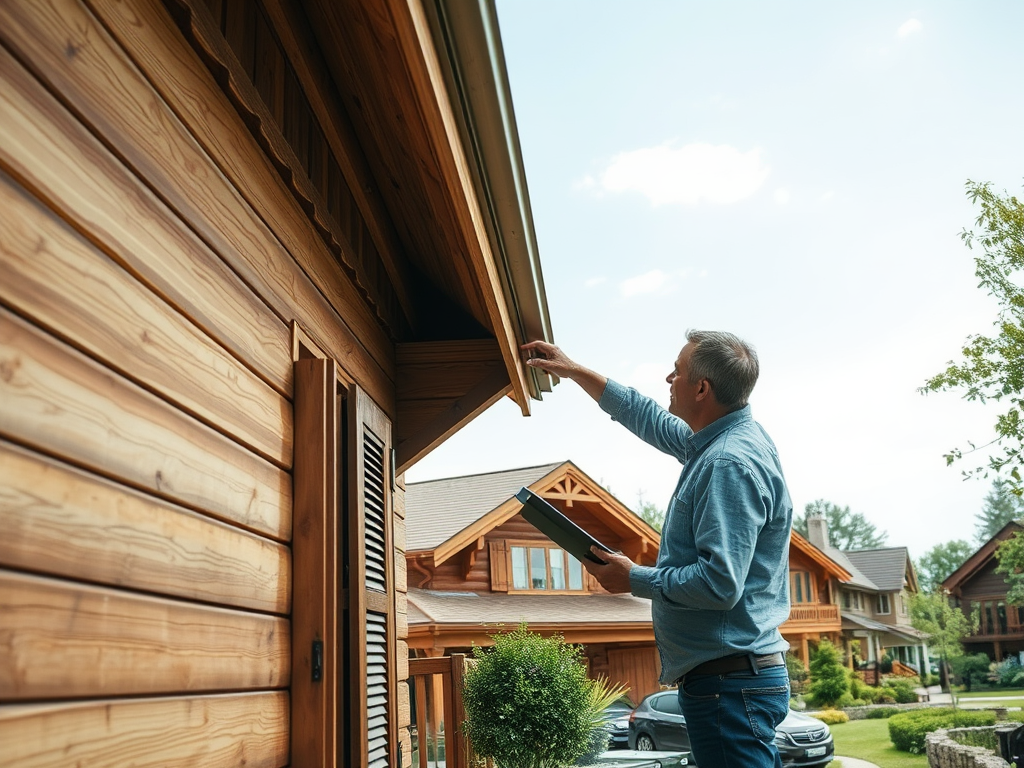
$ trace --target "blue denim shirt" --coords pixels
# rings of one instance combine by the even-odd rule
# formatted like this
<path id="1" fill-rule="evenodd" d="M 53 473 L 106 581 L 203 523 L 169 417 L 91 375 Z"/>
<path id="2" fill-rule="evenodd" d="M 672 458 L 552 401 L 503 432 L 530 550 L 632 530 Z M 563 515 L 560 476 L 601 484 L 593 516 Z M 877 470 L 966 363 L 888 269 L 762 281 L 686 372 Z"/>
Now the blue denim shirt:
<path id="1" fill-rule="evenodd" d="M 740 653 L 764 654 L 785 651 L 790 647 L 777 628 L 789 617 L 788 567 L 792 506 L 774 444 L 760 425 L 753 421 L 749 405 L 723 417 L 696 433 L 651 399 L 610 380 L 599 402 L 602 409 L 652 446 L 679 459 L 684 467 L 667 509 L 656 566 L 635 566 L 630 573 L 632 594 L 651 599 L 654 630 L 661 661 L 661 683 L 670 684 L 704 661 Z"/>

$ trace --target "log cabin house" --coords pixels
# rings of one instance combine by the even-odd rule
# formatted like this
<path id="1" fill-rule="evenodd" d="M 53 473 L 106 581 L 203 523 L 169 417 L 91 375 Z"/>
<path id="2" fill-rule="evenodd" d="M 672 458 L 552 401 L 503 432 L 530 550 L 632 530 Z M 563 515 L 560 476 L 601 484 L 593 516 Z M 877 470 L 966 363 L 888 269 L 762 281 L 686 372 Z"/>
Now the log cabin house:
<path id="1" fill-rule="evenodd" d="M 519 343 L 552 336 L 493 2 L 487 0 L 13 0 L 0 3 L 0 585 L 0 761 L 6 766 L 398 766 L 410 764 L 404 481 L 404 470 L 489 406 L 507 395 L 526 413 L 553 380 L 520 362 Z"/>
<path id="2" fill-rule="evenodd" d="M 544 635 L 556 634 L 584 646 L 590 673 L 630 687 L 630 698 L 637 704 L 646 694 L 658 690 L 659 666 L 648 601 L 630 595 L 609 595 L 573 556 L 562 550 L 520 515 L 522 505 L 513 495 L 524 486 L 537 493 L 602 542 L 644 565 L 654 565 L 660 540 L 659 533 L 570 461 L 541 466 L 409 484 L 406 499 L 408 514 L 406 559 L 408 563 L 409 648 L 417 656 L 431 657 L 456 652 L 468 653 L 473 645 L 489 646 L 491 634 L 527 622 L 531 630 Z"/>
<path id="3" fill-rule="evenodd" d="M 995 554 L 998 545 L 1024 531 L 1024 525 L 1012 520 L 987 541 L 956 570 L 942 582 L 941 588 L 949 594 L 953 604 L 960 608 L 967 617 L 976 617 L 978 624 L 976 630 L 962 642 L 967 653 L 986 653 L 992 661 L 1000 662 L 1009 657 L 1024 659 L 1024 606 L 1012 605 L 1007 600 L 1009 585 L 1004 574 L 995 572 L 998 562 Z"/>

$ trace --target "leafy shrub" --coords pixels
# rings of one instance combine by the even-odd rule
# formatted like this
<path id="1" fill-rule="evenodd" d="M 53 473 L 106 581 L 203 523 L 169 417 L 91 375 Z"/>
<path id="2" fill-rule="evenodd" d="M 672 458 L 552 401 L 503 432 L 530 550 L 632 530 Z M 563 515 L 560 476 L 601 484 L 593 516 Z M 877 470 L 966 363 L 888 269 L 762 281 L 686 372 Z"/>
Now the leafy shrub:
<path id="1" fill-rule="evenodd" d="M 896 703 L 913 703 L 917 701 L 917 694 L 915 690 L 915 686 L 911 680 L 907 678 L 890 678 L 884 682 L 882 688 L 892 696 Z"/>
<path id="2" fill-rule="evenodd" d="M 843 667 L 838 649 L 830 641 L 822 640 L 810 663 L 810 690 L 816 704 L 827 707 L 834 706 L 849 689 L 849 678 L 847 670 Z"/>
<path id="3" fill-rule="evenodd" d="M 985 681 L 989 674 L 991 665 L 987 654 L 979 653 L 975 654 L 966 654 L 953 659 L 951 663 L 952 669 L 959 683 L 963 685 L 968 692 L 972 689 L 972 683 Z"/>
<path id="4" fill-rule="evenodd" d="M 880 659 L 879 667 L 882 674 L 887 674 L 892 671 L 893 659 L 891 655 L 887 652 L 885 652 Z"/>
<path id="5" fill-rule="evenodd" d="M 846 713 L 839 710 L 831 709 L 827 709 L 820 712 L 810 714 L 810 716 L 815 718 L 828 725 L 832 725 L 849 722 L 850 718 Z"/>
<path id="6" fill-rule="evenodd" d="M 989 675 L 989 679 L 997 685 L 1003 687 L 1015 687 L 1024 683 L 1024 669 L 1014 656 L 1003 661 L 992 665 Z"/>
<path id="7" fill-rule="evenodd" d="M 855 700 L 851 694 L 847 692 L 848 693 L 843 693 L 835 703 L 835 706 L 840 709 L 855 706 Z"/>
<path id="8" fill-rule="evenodd" d="M 891 741 L 897 749 L 914 754 L 923 754 L 925 747 L 925 735 L 941 728 L 986 726 L 995 724 L 995 716 L 994 712 L 956 710 L 949 708 L 929 708 L 909 711 L 891 716 L 888 720 L 888 728 Z"/>
<path id="9" fill-rule="evenodd" d="M 900 708 L 892 707 L 881 707 L 869 711 L 866 715 L 866 719 L 886 719 L 901 712 Z"/>
<path id="10" fill-rule="evenodd" d="M 473 648 L 478 663 L 465 673 L 463 698 L 467 717 L 466 730 L 479 756 L 492 758 L 506 768 L 551 768 L 572 764 L 590 745 L 593 722 L 591 708 L 595 681 L 588 680 L 581 647 L 568 644 L 560 637 L 545 638 L 531 632 L 523 622 L 511 633 L 493 635 L 494 645 L 491 649 Z"/>

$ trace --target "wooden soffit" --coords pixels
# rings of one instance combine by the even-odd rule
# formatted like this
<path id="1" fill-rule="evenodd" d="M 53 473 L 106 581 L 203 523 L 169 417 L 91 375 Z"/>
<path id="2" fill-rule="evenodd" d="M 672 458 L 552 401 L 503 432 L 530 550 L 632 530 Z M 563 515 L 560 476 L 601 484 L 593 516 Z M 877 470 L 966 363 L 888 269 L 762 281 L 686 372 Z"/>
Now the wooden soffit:
<path id="1" fill-rule="evenodd" d="M 465 114 L 460 93 L 452 93 L 450 54 L 453 46 L 434 39 L 437 9 L 418 0 L 303 0 L 303 5 L 324 56 L 402 250 L 412 267 L 464 311 L 466 320 L 477 326 L 476 334 L 464 323 L 462 338 L 490 336 L 495 339 L 513 397 L 527 415 L 530 397 L 538 388 L 522 362 L 518 347 L 525 332 L 507 271 L 495 250 L 494 217 L 478 191 L 478 154 L 464 143 Z M 538 272 L 533 283 L 543 291 Z M 450 334 L 432 338 L 453 338 Z"/>

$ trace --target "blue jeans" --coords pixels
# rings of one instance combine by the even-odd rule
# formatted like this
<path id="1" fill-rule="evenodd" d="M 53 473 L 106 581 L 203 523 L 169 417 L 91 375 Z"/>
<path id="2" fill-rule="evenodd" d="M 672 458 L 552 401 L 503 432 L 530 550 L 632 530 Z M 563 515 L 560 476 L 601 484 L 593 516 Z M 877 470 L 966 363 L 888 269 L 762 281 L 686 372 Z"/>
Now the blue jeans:
<path id="1" fill-rule="evenodd" d="M 694 762 L 698 768 L 781 768 L 782 762 L 774 741 L 776 728 L 788 714 L 790 693 L 788 671 L 784 665 L 761 670 L 759 675 L 744 671 L 718 675 L 687 675 L 679 688 L 680 705 L 686 722 Z"/>

